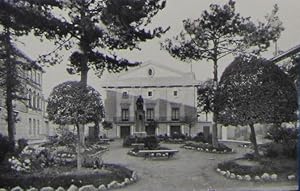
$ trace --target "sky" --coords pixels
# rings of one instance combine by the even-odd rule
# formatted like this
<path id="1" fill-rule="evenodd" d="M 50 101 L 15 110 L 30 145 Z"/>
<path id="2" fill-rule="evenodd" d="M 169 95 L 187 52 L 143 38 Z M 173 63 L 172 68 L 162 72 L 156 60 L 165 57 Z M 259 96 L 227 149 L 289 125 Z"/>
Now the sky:
<path id="1" fill-rule="evenodd" d="M 191 63 L 185 63 L 172 57 L 164 50 L 160 50 L 160 42 L 167 38 L 170 38 L 180 33 L 183 28 L 182 20 L 189 18 L 194 19 L 199 18 L 202 12 L 207 9 L 211 3 L 224 4 L 228 2 L 224 0 L 167 0 L 166 7 L 153 18 L 150 27 L 161 26 L 166 28 L 170 26 L 170 30 L 159 39 L 152 40 L 139 44 L 141 51 L 124 51 L 118 52 L 119 56 L 135 61 L 145 62 L 150 61 L 170 67 L 185 72 L 193 71 L 195 73 L 197 80 L 202 81 L 212 77 L 212 63 L 205 60 Z M 299 44 L 300 44 L 300 0 L 240 0 L 236 2 L 236 12 L 241 14 L 244 17 L 251 17 L 253 21 L 264 21 L 264 17 L 273 9 L 274 4 L 278 4 L 279 8 L 278 16 L 283 23 L 285 29 L 282 33 L 278 43 L 279 50 L 285 51 Z M 44 96 L 47 98 L 53 88 L 57 85 L 65 81 L 72 80 L 79 80 L 79 75 L 69 75 L 66 70 L 66 66 L 70 52 L 62 51 L 65 59 L 61 64 L 54 66 L 44 68 L 45 72 L 43 79 L 43 86 Z M 17 46 L 26 54 L 34 60 L 41 54 L 45 54 L 53 50 L 54 46 L 45 41 L 41 42 L 33 36 L 19 38 L 22 43 Z M 105 97 L 103 90 L 101 88 L 101 84 L 109 78 L 112 74 L 106 73 L 100 78 L 93 75 L 93 71 L 89 71 L 88 83 L 98 90 Z M 229 56 L 219 61 L 219 76 L 223 71 L 233 58 Z M 267 52 L 262 55 L 267 58 L 271 58 L 275 49 L 273 43 Z"/>

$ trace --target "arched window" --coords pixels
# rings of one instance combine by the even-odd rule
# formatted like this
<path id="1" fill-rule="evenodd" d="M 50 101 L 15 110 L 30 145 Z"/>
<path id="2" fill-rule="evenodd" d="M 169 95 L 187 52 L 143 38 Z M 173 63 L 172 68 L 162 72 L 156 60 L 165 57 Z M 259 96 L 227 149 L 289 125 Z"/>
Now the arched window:
<path id="1" fill-rule="evenodd" d="M 149 68 L 148 71 L 148 76 L 153 77 L 154 75 L 154 69 L 153 68 Z"/>
<path id="2" fill-rule="evenodd" d="M 153 71 L 154 70 L 150 69 L 148 71 L 149 76 L 152 76 L 153 75 Z"/>

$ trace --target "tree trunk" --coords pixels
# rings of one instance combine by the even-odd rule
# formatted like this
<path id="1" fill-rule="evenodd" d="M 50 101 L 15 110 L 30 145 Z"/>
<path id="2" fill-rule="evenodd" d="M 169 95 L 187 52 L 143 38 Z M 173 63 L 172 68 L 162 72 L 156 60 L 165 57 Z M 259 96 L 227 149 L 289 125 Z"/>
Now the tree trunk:
<path id="1" fill-rule="evenodd" d="M 9 141 L 13 144 L 13 148 L 14 148 L 15 140 L 15 134 L 16 132 L 15 127 L 15 123 L 13 107 L 12 101 L 13 101 L 12 97 L 12 93 L 11 88 L 8 84 L 7 86 L 6 93 L 6 105 L 7 115 L 8 133 Z"/>
<path id="2" fill-rule="evenodd" d="M 78 126 L 78 142 L 77 159 L 77 169 L 80 170 L 82 166 L 82 159 L 83 157 L 82 152 L 85 146 L 85 142 L 84 127 L 85 127 L 84 124 L 79 123 L 77 126 Z M 80 81 L 82 82 L 85 87 L 87 86 L 85 85 L 84 84 L 86 81 L 85 82 L 83 81 L 84 82 Z M 87 77 L 86 78 L 81 78 L 83 79 L 87 79 Z M 87 75 L 87 74 L 86 72 L 86 77 Z"/>
<path id="3" fill-rule="evenodd" d="M 84 128 L 84 124 L 79 123 L 78 126 L 78 141 L 77 160 L 77 169 L 80 170 L 82 166 L 82 158 L 84 158 L 82 155 L 83 148 L 85 147 L 85 143 Z M 83 88 L 86 88 L 87 86 L 88 71 L 88 67 L 87 63 L 88 61 L 84 53 L 83 56 L 81 66 L 81 78 L 80 83 L 82 84 Z"/>
<path id="4" fill-rule="evenodd" d="M 93 139 L 96 140 L 99 138 L 100 131 L 99 122 L 98 121 L 96 122 L 95 123 L 94 129 L 95 128 Z"/>
<path id="5" fill-rule="evenodd" d="M 297 78 L 298 78 L 296 83 L 297 83 L 298 104 L 298 124 L 300 121 L 300 111 L 299 113 L 300 109 L 300 68 L 298 65 L 298 71 L 297 69 L 298 73 Z M 297 150 L 298 156 L 299 158 L 300 148 L 300 142 L 298 137 L 297 146 Z M 298 167 L 300 167 L 300 161 L 298 157 Z M 300 131 L 300 125 L 298 125 L 298 134 Z M 300 181 L 300 176 L 298 176 L 298 184 Z M 298 64 L 300 64 L 299 62 Z"/>
<path id="6" fill-rule="evenodd" d="M 218 115 L 218 111 L 216 105 L 216 100 L 215 98 L 218 87 L 218 70 L 217 59 L 216 57 L 213 61 L 214 66 L 214 70 L 213 72 L 214 76 L 213 81 L 214 81 L 213 90 L 214 97 L 213 102 L 213 115 L 212 132 L 212 143 L 213 147 L 217 148 L 219 146 L 218 142 L 217 133 L 217 127 Z"/>
<path id="7" fill-rule="evenodd" d="M 81 81 L 82 85 L 87 86 L 88 71 L 88 69 L 83 69 L 81 72 L 81 78 L 80 83 Z"/>
<path id="8" fill-rule="evenodd" d="M 208 112 L 205 112 L 206 119 L 206 123 L 208 120 Z"/>
<path id="9" fill-rule="evenodd" d="M 78 138 L 77 145 L 77 168 L 79 171 L 82 167 L 82 157 L 81 153 L 82 147 L 80 140 L 81 138 L 80 134 L 81 136 L 80 129 L 80 125 L 78 124 L 76 124 L 78 134 L 77 135 L 77 140 Z"/>
<path id="10" fill-rule="evenodd" d="M 5 62 L 6 68 L 6 106 L 7 114 L 8 134 L 9 140 L 12 144 L 13 142 L 12 148 L 15 149 L 15 135 L 16 131 L 15 126 L 15 120 L 13 108 L 13 83 L 12 85 L 14 75 L 13 75 L 15 67 L 13 66 L 14 64 L 11 59 L 11 53 L 10 48 L 11 50 L 10 41 L 10 33 L 9 28 L 5 27 L 4 32 L 5 30 L 5 43 L 4 41 L 6 52 L 6 58 Z"/>
<path id="11" fill-rule="evenodd" d="M 253 145 L 254 149 L 254 153 L 255 157 L 257 157 L 258 159 L 259 155 L 258 147 L 257 143 L 255 130 L 254 128 L 254 124 L 253 124 L 248 125 L 250 126 L 251 132 L 250 136 L 250 140 Z"/>

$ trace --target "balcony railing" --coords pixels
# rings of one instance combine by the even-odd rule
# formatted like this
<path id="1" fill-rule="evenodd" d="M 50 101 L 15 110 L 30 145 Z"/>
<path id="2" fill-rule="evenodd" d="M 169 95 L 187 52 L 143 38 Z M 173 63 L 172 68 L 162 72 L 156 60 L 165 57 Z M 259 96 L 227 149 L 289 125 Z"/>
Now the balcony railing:
<path id="1" fill-rule="evenodd" d="M 178 122 L 183 123 L 187 121 L 186 118 L 187 117 L 180 117 L 176 120 L 172 120 L 171 116 L 159 116 L 161 117 L 156 117 L 152 120 L 145 119 L 145 122 L 149 122 L 153 121 L 160 122 Z M 135 116 L 131 116 L 127 119 L 129 120 L 123 120 L 121 116 L 117 116 L 119 117 L 113 117 L 113 121 L 116 122 L 123 122 L 128 123 L 128 122 L 130 123 L 135 122 Z"/>
<path id="2" fill-rule="evenodd" d="M 134 122 L 135 120 L 135 118 L 131 116 L 127 119 L 120 117 L 113 117 L 114 122 Z"/>

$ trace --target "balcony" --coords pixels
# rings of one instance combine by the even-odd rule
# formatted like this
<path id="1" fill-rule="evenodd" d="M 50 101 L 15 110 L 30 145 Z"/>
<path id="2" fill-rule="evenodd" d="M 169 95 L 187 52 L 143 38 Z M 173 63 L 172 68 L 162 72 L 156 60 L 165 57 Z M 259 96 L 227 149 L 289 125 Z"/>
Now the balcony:
<path id="1" fill-rule="evenodd" d="M 161 117 L 156 117 L 152 120 L 149 120 L 145 119 L 145 123 L 147 123 L 155 121 L 160 123 L 169 122 L 179 123 L 183 123 L 187 122 L 187 118 L 185 117 L 180 117 L 176 120 L 172 120 L 171 117 L 172 116 L 159 116 Z M 135 116 L 131 116 L 127 119 L 129 120 L 123 120 L 121 116 L 117 116 L 119 117 L 113 117 L 113 122 L 118 123 L 135 123 Z"/>
<path id="2" fill-rule="evenodd" d="M 135 118 L 131 116 L 127 119 L 123 119 L 120 115 L 119 117 L 113 117 L 113 121 L 116 123 L 134 123 L 135 122 Z"/>

